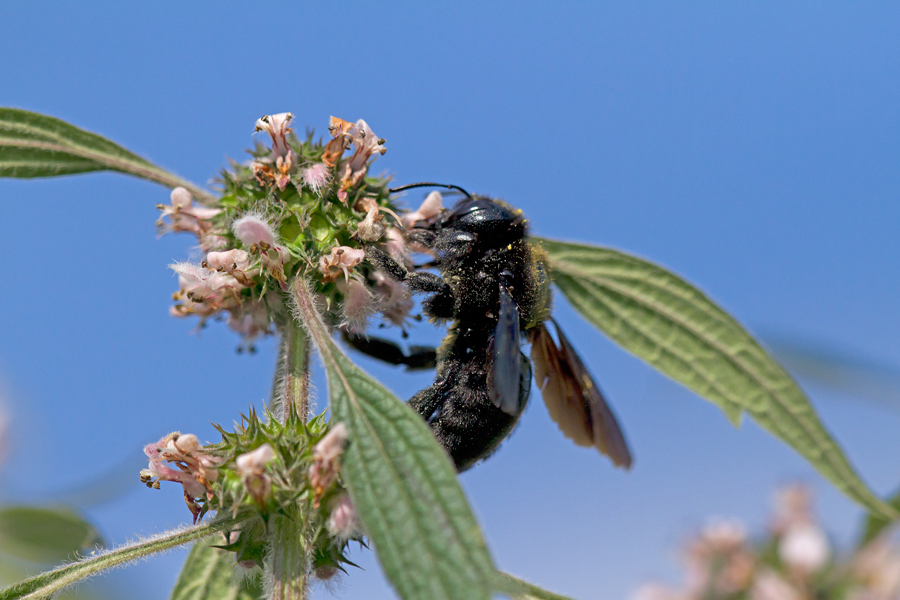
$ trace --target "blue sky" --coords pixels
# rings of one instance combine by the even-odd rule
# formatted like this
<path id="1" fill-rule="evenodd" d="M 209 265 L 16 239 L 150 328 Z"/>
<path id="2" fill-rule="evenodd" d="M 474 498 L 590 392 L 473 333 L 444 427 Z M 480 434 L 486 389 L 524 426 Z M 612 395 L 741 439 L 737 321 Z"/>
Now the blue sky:
<path id="1" fill-rule="evenodd" d="M 389 148 L 373 168 L 393 173 L 397 182 L 444 181 L 505 199 L 526 211 L 539 235 L 610 245 L 662 263 L 704 289 L 752 330 L 896 367 L 900 353 L 900 282 L 896 261 L 900 253 L 900 8 L 886 3 L 574 3 L 482 3 L 311 6 L 167 3 L 34 3 L 0 6 L 0 104 L 51 114 L 103 135 L 200 184 L 250 145 L 254 121 L 263 114 L 292 111 L 299 130 L 306 124 L 324 132 L 329 115 L 366 120 Z M 260 404 L 269 392 L 275 342 L 262 343 L 257 356 L 236 355 L 237 337 L 220 324 L 193 335 L 193 323 L 167 316 L 175 279 L 165 266 L 191 254 L 188 237 L 155 238 L 156 204 L 168 200 L 166 189 L 119 175 L 103 174 L 38 181 L 0 181 L 0 217 L 6 262 L 0 308 L 0 374 L 13 420 L 12 454 L 0 473 L 0 499 L 53 499 L 73 489 L 109 540 L 117 542 L 174 526 L 189 519 L 176 488 L 148 491 L 137 482 L 142 445 L 176 429 L 215 441 L 210 421 L 228 424 L 250 404 Z M 783 445 L 748 421 L 736 431 L 716 408 L 662 377 L 585 325 L 560 299 L 558 317 L 615 407 L 636 456 L 633 472 L 620 473 L 606 460 L 563 439 L 536 395 L 520 426 L 495 457 L 461 477 L 499 567 L 576 598 L 623 598 L 642 581 L 676 577 L 675 548 L 684 537 L 711 516 L 735 516 L 761 527 L 775 486 L 799 478 L 819 491 L 819 511 L 841 541 L 850 538 L 862 514 Z M 885 495 L 900 485 L 900 411 L 896 405 L 870 402 L 802 380 L 825 420 L 868 482 Z M 174 553 L 113 575 L 153 599 L 165 596 L 184 554 Z M 347 599 L 392 597 L 371 555 L 365 552 L 337 595 Z M 430 383 L 428 374 L 410 375 L 361 358 L 360 362 L 404 399 Z M 117 498 L 97 505 L 88 496 L 119 490 Z M 439 332 L 420 331 L 418 339 L 435 339 Z"/>

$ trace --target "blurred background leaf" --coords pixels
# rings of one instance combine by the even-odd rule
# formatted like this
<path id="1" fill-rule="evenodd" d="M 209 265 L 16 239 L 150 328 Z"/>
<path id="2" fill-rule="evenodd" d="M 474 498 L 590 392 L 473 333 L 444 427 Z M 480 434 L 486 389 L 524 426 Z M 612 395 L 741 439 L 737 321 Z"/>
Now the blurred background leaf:
<path id="1" fill-rule="evenodd" d="M 0 509 L 0 552 L 25 560 L 42 563 L 55 563 L 74 559 L 76 554 L 93 547 L 104 544 L 96 528 L 69 508 L 45 508 L 29 506 L 10 506 Z"/>

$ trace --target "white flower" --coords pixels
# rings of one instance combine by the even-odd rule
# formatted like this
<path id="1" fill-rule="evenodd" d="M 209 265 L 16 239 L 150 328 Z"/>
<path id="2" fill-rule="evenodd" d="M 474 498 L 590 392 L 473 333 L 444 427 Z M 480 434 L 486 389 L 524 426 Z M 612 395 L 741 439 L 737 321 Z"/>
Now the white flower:
<path id="1" fill-rule="evenodd" d="M 782 560 L 792 568 L 805 573 L 815 572 L 825 565 L 830 555 L 830 547 L 827 537 L 821 529 L 810 523 L 799 522 L 790 526 L 784 534 L 778 545 L 778 553 Z"/>

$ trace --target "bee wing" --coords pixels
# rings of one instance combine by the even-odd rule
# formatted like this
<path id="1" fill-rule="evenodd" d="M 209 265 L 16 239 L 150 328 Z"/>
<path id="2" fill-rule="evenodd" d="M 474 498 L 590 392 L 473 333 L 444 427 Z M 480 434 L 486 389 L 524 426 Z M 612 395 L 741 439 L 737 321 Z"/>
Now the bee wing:
<path id="1" fill-rule="evenodd" d="M 521 412 L 522 367 L 519 316 L 518 308 L 505 286 L 500 284 L 500 307 L 491 350 L 492 356 L 491 366 L 488 372 L 488 392 L 494 404 L 508 414 L 515 416 Z"/>
<path id="2" fill-rule="evenodd" d="M 533 333 L 531 357 L 534 363 L 535 380 L 540 388 L 549 413 L 565 435 L 578 445 L 595 447 L 602 453 L 610 457 L 616 466 L 630 468 L 632 459 L 629 449 L 615 417 L 590 374 L 556 322 L 554 321 L 560 344 L 556 345 L 547 328 L 542 323 Z"/>

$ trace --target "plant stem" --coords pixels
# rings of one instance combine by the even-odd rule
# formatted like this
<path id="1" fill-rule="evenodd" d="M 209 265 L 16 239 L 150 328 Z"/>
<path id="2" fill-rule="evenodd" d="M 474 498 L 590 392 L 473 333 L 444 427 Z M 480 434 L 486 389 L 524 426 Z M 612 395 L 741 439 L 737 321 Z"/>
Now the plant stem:
<path id="1" fill-rule="evenodd" d="M 283 329 L 281 346 L 279 356 L 273 405 L 273 411 L 281 422 L 285 422 L 287 416 L 292 411 L 299 415 L 302 421 L 307 422 L 309 411 L 309 367 L 310 363 L 309 350 L 309 340 L 305 330 L 295 319 L 291 318 Z"/>
<path id="2" fill-rule="evenodd" d="M 93 557 L 69 564 L 20 582 L 0 591 L 0 600 L 8 600 L 48 598 L 54 595 L 66 586 L 122 564 L 143 558 L 155 553 L 159 553 L 232 528 L 238 523 L 240 519 L 219 519 L 190 528 L 167 533 L 108 551 Z"/>
<path id="3" fill-rule="evenodd" d="M 307 596 L 307 575 L 310 568 L 308 551 L 306 547 L 305 519 L 299 513 L 298 506 L 286 510 L 284 515 L 276 515 L 269 521 L 270 547 L 265 566 L 267 600 L 305 600 Z"/>

